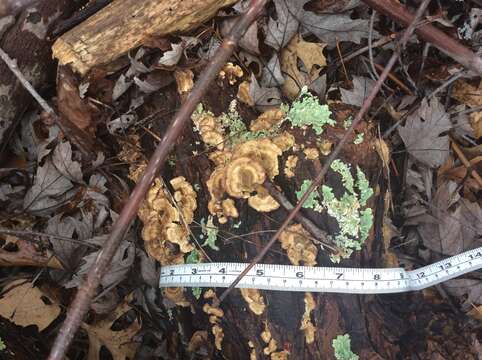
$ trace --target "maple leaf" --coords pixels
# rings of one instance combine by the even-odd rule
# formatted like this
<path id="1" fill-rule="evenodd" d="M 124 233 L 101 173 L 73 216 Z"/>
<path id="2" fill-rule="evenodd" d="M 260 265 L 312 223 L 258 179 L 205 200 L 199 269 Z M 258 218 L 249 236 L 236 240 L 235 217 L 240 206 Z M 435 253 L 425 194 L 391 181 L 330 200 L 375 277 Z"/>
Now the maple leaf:
<path id="1" fill-rule="evenodd" d="M 25 195 L 24 202 L 24 209 L 29 212 L 38 215 L 47 215 L 55 211 L 60 206 L 66 202 L 74 194 L 70 191 L 74 186 L 71 181 L 60 173 L 49 158 L 43 166 L 39 166 L 32 186 Z"/>
<path id="2" fill-rule="evenodd" d="M 449 154 L 449 139 L 447 135 L 440 136 L 442 133 L 451 129 L 451 124 L 449 118 L 442 105 L 437 98 L 432 98 L 429 103 L 425 98 L 416 112 L 408 116 L 405 126 L 401 126 L 397 129 L 410 155 L 432 168 L 440 166 L 445 162 Z"/>

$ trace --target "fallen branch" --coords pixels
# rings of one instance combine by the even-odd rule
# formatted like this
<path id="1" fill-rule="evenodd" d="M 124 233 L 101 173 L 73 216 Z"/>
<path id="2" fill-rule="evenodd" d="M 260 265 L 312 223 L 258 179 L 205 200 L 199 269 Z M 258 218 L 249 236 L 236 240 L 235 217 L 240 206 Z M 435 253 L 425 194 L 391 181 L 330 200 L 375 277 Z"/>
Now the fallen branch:
<path id="1" fill-rule="evenodd" d="M 120 0 L 114 1 L 80 24 L 57 39 L 52 48 L 53 55 L 63 65 L 69 64 L 73 70 L 83 75 L 87 74 L 91 68 L 109 64 L 132 49 L 155 39 L 168 35 L 187 31 L 211 18 L 220 8 L 232 4 L 236 0 L 171 0 L 167 1 L 149 0 Z"/>
<path id="2" fill-rule="evenodd" d="M 431 43 L 441 51 L 465 67 L 473 71 L 482 77 L 482 59 L 476 54 L 468 48 L 463 45 L 458 41 L 430 24 L 424 24 L 415 28 L 415 32 L 424 40 Z M 391 18 L 404 26 L 411 24 L 416 17 L 401 4 L 392 0 L 364 0 L 362 1 L 377 11 Z"/>
<path id="3" fill-rule="evenodd" d="M 302 206 L 309 196 L 321 183 L 331 164 L 337 157 L 344 145 L 348 140 L 356 127 L 370 107 L 373 101 L 383 84 L 399 56 L 403 47 L 407 42 L 414 30 L 417 23 L 423 14 L 430 0 L 424 0 L 419 7 L 412 21 L 402 36 L 386 66 L 370 93 L 365 100 L 359 112 L 358 112 L 351 125 L 330 155 L 311 185 L 303 195 L 297 204 L 284 221 L 281 226 L 259 253 L 246 268 L 220 296 L 213 306 L 218 306 L 236 286 L 239 282 L 258 262 L 260 262 L 281 234 L 295 217 L 300 210 Z"/>
<path id="4" fill-rule="evenodd" d="M 213 60 L 203 72 L 189 96 L 174 117 L 167 131 L 148 164 L 143 176 L 137 184 L 114 225 L 111 233 L 93 266 L 89 270 L 86 279 L 79 289 L 67 312 L 66 318 L 56 338 L 48 358 L 50 360 L 62 360 L 83 318 L 89 309 L 93 297 L 117 249 L 136 214 L 141 202 L 164 163 L 176 140 L 181 134 L 190 117 L 206 92 L 210 83 L 216 78 L 219 72 L 231 55 L 240 39 L 252 22 L 257 18 L 267 1 L 268 0 L 252 0 L 248 9 L 238 20 L 213 56 Z"/>

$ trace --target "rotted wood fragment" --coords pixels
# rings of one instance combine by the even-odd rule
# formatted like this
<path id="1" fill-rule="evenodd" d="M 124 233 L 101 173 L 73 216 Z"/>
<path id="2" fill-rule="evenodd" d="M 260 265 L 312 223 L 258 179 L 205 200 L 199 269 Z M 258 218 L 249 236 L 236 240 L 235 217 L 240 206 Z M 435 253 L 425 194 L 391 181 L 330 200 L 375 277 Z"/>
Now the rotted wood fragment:
<path id="1" fill-rule="evenodd" d="M 60 37 L 53 45 L 53 55 L 59 60 L 60 64 L 70 64 L 74 71 L 84 75 L 91 69 L 111 62 L 127 52 L 131 49 L 139 46 L 153 38 L 179 32 L 184 32 L 197 26 L 212 17 L 222 7 L 232 4 L 236 0 L 175 0 L 167 1 L 147 0 L 143 1 L 133 0 L 121 0 L 113 2 L 79 25 Z"/>

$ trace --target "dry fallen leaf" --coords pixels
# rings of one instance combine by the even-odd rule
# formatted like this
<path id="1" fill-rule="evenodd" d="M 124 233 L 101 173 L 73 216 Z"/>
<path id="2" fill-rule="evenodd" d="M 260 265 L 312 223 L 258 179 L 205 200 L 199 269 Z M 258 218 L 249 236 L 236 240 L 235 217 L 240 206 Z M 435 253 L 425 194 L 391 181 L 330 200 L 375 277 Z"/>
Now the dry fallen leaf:
<path id="1" fill-rule="evenodd" d="M 341 97 L 341 101 L 346 104 L 361 107 L 364 101 L 368 95 L 371 91 L 375 84 L 374 80 L 364 77 L 357 76 L 353 76 L 353 90 L 347 90 L 340 87 Z"/>
<path id="2" fill-rule="evenodd" d="M 313 12 L 304 10 L 304 5 L 310 0 L 274 0 L 277 14 L 277 20 L 269 19 L 265 43 L 278 50 L 284 47 L 296 33 L 300 26 L 314 34 L 319 39 L 331 47 L 335 46 L 337 41 L 350 41 L 359 44 L 363 38 L 368 37 L 369 31 L 368 20 L 362 19 L 351 19 L 349 12 L 339 13 L 331 13 L 317 14 Z M 373 30 L 372 35 L 375 39 L 379 37 L 379 33 Z"/>
<path id="3" fill-rule="evenodd" d="M 326 65 L 326 59 L 323 53 L 323 49 L 325 48 L 325 44 L 304 41 L 299 35 L 292 39 L 286 48 L 281 52 L 281 70 L 287 74 L 282 90 L 290 99 L 294 99 L 299 93 L 302 87 L 306 86 L 317 93 L 321 90 L 316 88 L 317 82 L 320 72 Z M 299 66 L 300 62 L 303 65 Z"/>
<path id="4" fill-rule="evenodd" d="M 36 325 L 40 332 L 51 324 L 61 312 L 60 307 L 50 299 L 37 287 L 32 287 L 31 283 L 24 280 L 15 280 L 5 287 L 9 289 L 0 300 L 0 316 L 10 320 L 20 326 Z"/>
<path id="5" fill-rule="evenodd" d="M 252 73 L 250 86 L 249 91 L 249 95 L 251 99 L 253 99 L 256 108 L 260 111 L 265 111 L 280 105 L 281 103 L 281 95 L 279 90 L 275 87 L 261 87 L 258 83 L 256 77 Z"/>
<path id="6" fill-rule="evenodd" d="M 132 323 L 122 330 L 112 330 L 112 325 L 123 315 L 131 309 L 126 300 L 122 303 L 110 314 L 106 318 L 91 324 L 82 323 L 81 327 L 87 332 L 89 340 L 89 347 L 88 360 L 100 360 L 100 351 L 102 346 L 106 347 L 111 353 L 113 360 L 117 360 L 134 359 L 137 348 L 139 344 L 133 340 L 134 336 L 140 329 L 140 324 L 137 317 Z"/>
<path id="7" fill-rule="evenodd" d="M 449 139 L 447 135 L 439 135 L 451 129 L 451 125 L 448 114 L 445 111 L 443 106 L 435 96 L 428 102 L 425 98 L 416 112 L 408 116 L 405 126 L 401 126 L 397 129 L 408 151 L 414 158 L 431 167 L 437 167 L 443 164 L 447 159 L 449 152 Z"/>
<path id="8" fill-rule="evenodd" d="M 50 159 L 47 159 L 43 165 L 38 167 L 33 183 L 33 185 L 27 192 L 24 199 L 24 208 L 27 212 L 39 215 L 47 215 L 52 213 L 74 195 L 70 191 L 73 187 L 72 182 L 61 174 L 54 165 Z"/>

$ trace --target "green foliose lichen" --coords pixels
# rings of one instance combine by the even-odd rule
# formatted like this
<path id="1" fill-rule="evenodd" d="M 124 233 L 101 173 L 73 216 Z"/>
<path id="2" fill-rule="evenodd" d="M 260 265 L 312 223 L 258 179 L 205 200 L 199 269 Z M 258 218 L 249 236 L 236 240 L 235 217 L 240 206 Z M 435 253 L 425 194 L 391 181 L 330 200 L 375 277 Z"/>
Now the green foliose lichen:
<path id="1" fill-rule="evenodd" d="M 331 256 L 332 262 L 338 262 L 343 258 L 348 258 L 354 250 L 360 250 L 362 245 L 368 237 L 373 221 L 372 208 L 361 209 L 366 205 L 368 199 L 373 195 L 373 191 L 370 187 L 365 175 L 361 169 L 357 166 L 357 178 L 355 182 L 348 165 L 337 159 L 332 162 L 331 169 L 341 175 L 343 184 L 346 190 L 344 194 L 339 199 L 335 197 L 331 188 L 325 185 L 322 186 L 323 201 L 322 202 L 323 207 L 327 209 L 328 214 L 336 219 L 339 225 L 340 230 L 338 234 L 334 237 L 335 243 L 341 252 Z"/>
<path id="2" fill-rule="evenodd" d="M 293 102 L 287 115 L 287 119 L 291 122 L 292 126 L 303 128 L 307 126 L 311 126 L 317 135 L 321 135 L 323 132 L 324 125 L 334 125 L 337 123 L 332 119 L 330 118 L 331 114 L 328 105 L 321 105 L 316 97 L 312 95 L 308 92 L 306 87 L 304 87 L 301 92 L 297 100 Z"/>
<path id="3" fill-rule="evenodd" d="M 316 211 L 320 212 L 322 211 L 322 207 L 319 200 L 319 196 L 316 190 L 311 193 L 310 194 L 304 203 L 302 207 L 306 208 L 310 208 Z M 312 182 L 311 180 L 304 180 L 301 186 L 299 191 L 296 191 L 296 195 L 298 200 L 300 200 L 304 194 L 308 189 L 311 186 Z"/>
<path id="4" fill-rule="evenodd" d="M 338 234 L 334 235 L 334 241 L 339 251 L 338 253 L 331 255 L 331 260 L 337 263 L 343 258 L 347 258 L 352 254 L 354 250 L 360 250 L 362 245 L 367 238 L 373 223 L 373 216 L 371 208 L 365 208 L 368 199 L 373 195 L 373 191 L 370 187 L 365 175 L 361 169 L 357 167 L 356 181 L 353 177 L 349 166 L 340 160 L 334 160 L 330 168 L 339 174 L 345 190 L 344 194 L 339 198 L 336 197 L 331 187 L 324 185 L 321 188 L 322 200 L 318 191 L 312 192 L 304 204 L 303 207 L 312 209 L 319 212 L 326 210 L 328 214 L 337 220 L 340 229 Z M 298 201 L 310 186 L 312 182 L 306 179 L 296 194 Z"/>
<path id="5" fill-rule="evenodd" d="M 337 360 L 359 360 L 359 356 L 352 352 L 351 347 L 351 340 L 349 334 L 339 335 L 332 341 L 332 345 L 334 350 L 334 355 Z"/>
<path id="6" fill-rule="evenodd" d="M 188 255 L 186 258 L 186 262 L 187 264 L 200 263 L 201 261 L 198 251 L 194 248 Z M 199 300 L 202 294 L 202 288 L 198 287 L 192 287 L 191 290 L 194 297 Z"/>

